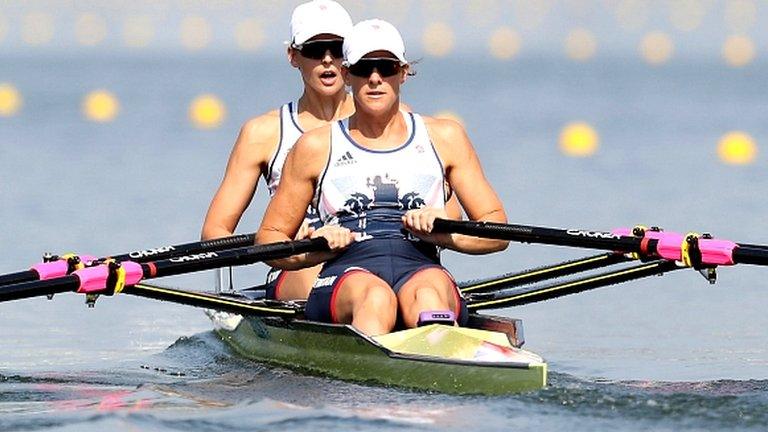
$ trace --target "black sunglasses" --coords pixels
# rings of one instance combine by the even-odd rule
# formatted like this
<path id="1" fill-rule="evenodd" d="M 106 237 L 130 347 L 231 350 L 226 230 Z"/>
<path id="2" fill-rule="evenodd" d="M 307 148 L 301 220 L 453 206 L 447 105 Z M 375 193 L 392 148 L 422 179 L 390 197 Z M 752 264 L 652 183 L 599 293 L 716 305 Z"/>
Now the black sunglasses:
<path id="1" fill-rule="evenodd" d="M 348 67 L 349 73 L 357 77 L 368 78 L 376 70 L 381 77 L 390 77 L 398 74 L 401 70 L 401 66 L 398 60 L 390 58 L 363 58 L 356 63 Z"/>
<path id="2" fill-rule="evenodd" d="M 293 47 L 299 51 L 303 57 L 310 59 L 319 60 L 323 59 L 328 51 L 330 51 L 332 57 L 339 59 L 343 57 L 343 40 L 333 39 L 335 40 L 319 40 L 306 42 L 301 45 L 294 45 Z"/>

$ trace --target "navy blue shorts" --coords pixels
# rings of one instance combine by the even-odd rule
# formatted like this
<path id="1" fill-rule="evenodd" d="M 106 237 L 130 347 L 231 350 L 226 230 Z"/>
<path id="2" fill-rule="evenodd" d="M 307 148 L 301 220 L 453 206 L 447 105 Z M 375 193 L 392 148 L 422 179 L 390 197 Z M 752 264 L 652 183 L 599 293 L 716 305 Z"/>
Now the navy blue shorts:
<path id="1" fill-rule="evenodd" d="M 453 280 L 452 276 L 440 264 L 439 257 L 435 246 L 422 242 L 414 242 L 403 239 L 379 239 L 375 238 L 353 244 L 341 255 L 325 263 L 310 293 L 305 310 L 305 315 L 308 320 L 336 323 L 334 306 L 335 294 L 345 277 L 357 271 L 367 272 L 376 275 L 390 285 L 395 293 L 418 272 L 430 268 L 440 268 Z M 457 319 L 459 323 L 466 322 L 468 315 L 465 301 L 456 287 L 456 295 L 458 304 Z"/>
<path id="2" fill-rule="evenodd" d="M 271 267 L 267 274 L 265 286 L 267 299 L 275 300 L 283 283 L 287 271 Z M 316 213 L 310 213 L 311 208 L 309 208 L 304 220 L 307 221 L 312 228 L 317 229 L 323 226 L 322 221 L 317 217 Z"/>
<path id="3" fill-rule="evenodd" d="M 277 299 L 277 295 L 285 277 L 286 271 L 280 269 L 274 268 L 270 268 L 267 274 L 265 288 L 266 294 L 266 298 L 273 300 Z"/>

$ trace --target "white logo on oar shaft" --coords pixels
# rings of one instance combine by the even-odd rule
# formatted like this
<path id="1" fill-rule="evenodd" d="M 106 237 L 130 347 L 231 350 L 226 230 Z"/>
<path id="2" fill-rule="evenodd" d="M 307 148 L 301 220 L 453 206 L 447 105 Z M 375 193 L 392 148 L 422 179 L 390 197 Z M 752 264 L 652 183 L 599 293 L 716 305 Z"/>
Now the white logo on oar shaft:
<path id="1" fill-rule="evenodd" d="M 129 255 L 132 258 L 142 258 L 154 256 L 160 254 L 161 254 L 176 250 L 173 246 L 167 246 L 131 252 Z"/>
<path id="2" fill-rule="evenodd" d="M 568 230 L 565 232 L 569 235 L 575 236 L 592 238 L 611 239 L 620 239 L 621 236 L 607 232 L 590 231 L 580 230 Z"/>
<path id="3" fill-rule="evenodd" d="M 194 254 L 185 256 L 170 258 L 170 262 L 180 263 L 193 261 L 212 258 L 219 257 L 215 252 L 208 252 L 206 253 Z"/>

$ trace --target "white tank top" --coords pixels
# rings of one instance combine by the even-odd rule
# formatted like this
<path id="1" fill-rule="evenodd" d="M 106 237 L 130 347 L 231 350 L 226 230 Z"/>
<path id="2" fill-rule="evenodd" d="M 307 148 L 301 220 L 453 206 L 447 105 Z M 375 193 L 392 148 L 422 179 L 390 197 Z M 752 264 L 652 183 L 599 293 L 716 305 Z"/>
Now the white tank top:
<path id="1" fill-rule="evenodd" d="M 281 173 L 288 153 L 296 142 L 304 132 L 298 124 L 298 102 L 290 102 L 281 106 L 280 111 L 280 137 L 276 151 L 271 159 L 267 172 L 264 177 L 270 196 L 274 196 L 276 191 L 281 177 Z"/>
<path id="2" fill-rule="evenodd" d="M 324 224 L 339 224 L 355 232 L 364 233 L 363 238 L 412 238 L 403 230 L 401 216 L 407 211 L 425 206 L 443 208 L 445 204 L 444 168 L 430 139 L 422 118 L 417 114 L 401 112 L 408 127 L 408 140 L 398 148 L 384 150 L 372 150 L 357 144 L 349 134 L 348 119 L 332 123 L 331 134 L 330 155 L 317 187 L 314 204 Z"/>

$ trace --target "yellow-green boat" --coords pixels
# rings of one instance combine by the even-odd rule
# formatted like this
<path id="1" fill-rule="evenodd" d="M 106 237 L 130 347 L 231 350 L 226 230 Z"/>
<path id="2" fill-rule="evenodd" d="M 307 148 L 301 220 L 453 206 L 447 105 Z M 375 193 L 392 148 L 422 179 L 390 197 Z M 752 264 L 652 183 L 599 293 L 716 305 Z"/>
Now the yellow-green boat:
<path id="1" fill-rule="evenodd" d="M 216 331 L 226 343 L 242 356 L 258 361 L 308 373 L 356 382 L 454 394 L 483 394 L 494 395 L 537 390 L 546 386 L 547 366 L 542 357 L 519 348 L 524 343 L 521 320 L 472 314 L 467 327 L 457 327 L 435 324 L 369 338 L 349 325 L 328 324 L 290 318 L 245 316 L 226 312 L 209 312 Z"/>

